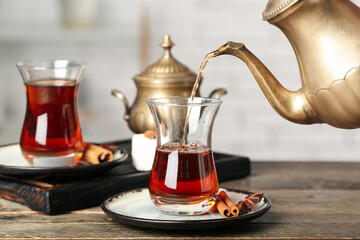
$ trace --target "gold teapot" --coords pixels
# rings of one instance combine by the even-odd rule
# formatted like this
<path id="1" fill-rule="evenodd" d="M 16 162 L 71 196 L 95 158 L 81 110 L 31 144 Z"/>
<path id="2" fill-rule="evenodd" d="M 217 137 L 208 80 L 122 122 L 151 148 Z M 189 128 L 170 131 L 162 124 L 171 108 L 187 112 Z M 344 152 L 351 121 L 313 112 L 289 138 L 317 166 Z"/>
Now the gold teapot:
<path id="1" fill-rule="evenodd" d="M 132 107 L 123 93 L 115 89 L 111 91 L 112 95 L 121 100 L 125 106 L 125 111 L 124 118 L 128 123 L 131 130 L 136 133 L 142 133 L 147 130 L 154 129 L 154 124 L 152 115 L 146 103 L 147 99 L 158 97 L 175 96 L 190 97 L 197 75 L 188 69 L 189 68 L 182 64 L 173 57 L 171 53 L 171 49 L 174 45 L 169 35 L 165 35 L 163 40 L 160 46 L 164 48 L 164 54 L 158 61 L 148 67 L 140 74 L 133 77 L 133 79 L 137 88 L 137 94 Z M 226 93 L 226 89 L 221 88 L 213 90 L 209 97 L 219 98 Z M 199 96 L 199 92 L 197 92 L 196 96 Z"/>
<path id="2" fill-rule="evenodd" d="M 263 13 L 263 19 L 276 26 L 285 34 L 294 49 L 298 63 L 301 76 L 302 88 L 297 91 L 290 91 L 284 88 L 258 58 L 251 53 L 242 43 L 229 42 L 212 53 L 215 56 L 228 54 L 240 58 L 248 67 L 271 105 L 282 117 L 293 122 L 302 124 L 325 123 L 335 127 L 349 129 L 360 128 L 360 9 L 349 0 L 269 0 L 266 9 Z"/>

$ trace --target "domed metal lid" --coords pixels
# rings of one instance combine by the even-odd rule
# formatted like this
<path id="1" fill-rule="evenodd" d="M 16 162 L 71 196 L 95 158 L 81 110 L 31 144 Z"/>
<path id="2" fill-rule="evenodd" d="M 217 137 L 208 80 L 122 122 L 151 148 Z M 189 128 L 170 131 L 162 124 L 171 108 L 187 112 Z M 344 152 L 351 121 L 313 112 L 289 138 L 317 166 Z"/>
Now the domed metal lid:
<path id="1" fill-rule="evenodd" d="M 280 14 L 300 0 L 269 0 L 265 9 L 262 15 L 263 16 L 263 20 L 269 20 L 276 16 Z"/>
<path id="2" fill-rule="evenodd" d="M 160 46 L 164 48 L 164 53 L 162 57 L 158 61 L 151 65 L 146 68 L 141 74 L 134 76 L 134 81 L 156 81 L 177 82 L 195 82 L 196 74 L 187 67 L 178 61 L 173 57 L 171 53 L 171 49 L 174 45 L 170 38 L 170 36 L 166 34 Z"/>

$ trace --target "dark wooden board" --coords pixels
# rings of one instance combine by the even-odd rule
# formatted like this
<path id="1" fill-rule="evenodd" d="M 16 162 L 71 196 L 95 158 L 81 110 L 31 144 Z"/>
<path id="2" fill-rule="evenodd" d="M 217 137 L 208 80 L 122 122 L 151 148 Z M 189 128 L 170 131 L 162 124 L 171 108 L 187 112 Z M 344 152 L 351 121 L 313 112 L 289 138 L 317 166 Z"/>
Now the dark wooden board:
<path id="1" fill-rule="evenodd" d="M 56 214 L 98 205 L 104 200 L 113 195 L 119 192 L 140 187 L 147 187 L 150 172 L 140 172 L 136 171 L 131 162 L 131 156 L 127 162 L 102 175 L 91 177 L 76 178 L 70 177 L 67 178 L 63 176 L 59 177 L 56 176 L 46 177 L 39 179 L 28 179 L 0 176 L 0 197 L 10 200 L 26 204 L 30 209 L 50 214 Z M 217 171 L 218 178 L 220 182 L 246 177 L 250 174 L 250 162 L 247 157 L 237 156 L 220 153 L 214 153 L 215 162 Z M 131 154 L 131 142 L 128 140 L 115 142 Z"/>

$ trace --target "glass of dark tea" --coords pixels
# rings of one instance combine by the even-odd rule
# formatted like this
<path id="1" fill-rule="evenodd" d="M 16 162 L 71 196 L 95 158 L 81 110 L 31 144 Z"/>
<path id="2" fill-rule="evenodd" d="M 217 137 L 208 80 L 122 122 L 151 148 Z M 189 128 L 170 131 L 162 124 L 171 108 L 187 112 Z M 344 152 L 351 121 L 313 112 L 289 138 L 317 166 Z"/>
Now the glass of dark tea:
<path id="1" fill-rule="evenodd" d="M 216 115 L 223 100 L 218 99 L 206 98 L 165 97 L 146 100 L 149 106 L 155 121 L 157 144 L 156 152 L 150 178 L 149 187 L 150 196 L 152 201 L 163 213 L 175 215 L 198 215 L 209 211 L 211 207 L 215 204 L 216 197 L 218 190 L 218 182 L 211 145 L 211 137 L 212 129 Z"/>
<path id="2" fill-rule="evenodd" d="M 61 60 L 45 60 L 41 61 L 24 61 L 16 64 L 22 76 L 24 82 L 27 102 L 26 112 L 20 140 L 20 147 L 25 158 L 35 167 L 62 167 L 75 165 L 82 155 L 84 146 L 82 136 L 79 120 L 77 113 L 77 91 L 86 63 L 77 61 Z"/>

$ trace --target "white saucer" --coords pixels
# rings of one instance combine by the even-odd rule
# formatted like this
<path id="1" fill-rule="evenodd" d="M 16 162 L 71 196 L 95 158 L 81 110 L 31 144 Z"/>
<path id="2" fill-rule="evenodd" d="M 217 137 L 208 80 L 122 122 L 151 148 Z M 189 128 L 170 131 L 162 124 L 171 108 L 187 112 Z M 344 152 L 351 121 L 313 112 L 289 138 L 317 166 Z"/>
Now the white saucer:
<path id="1" fill-rule="evenodd" d="M 112 168 L 127 160 L 128 156 L 127 152 L 123 149 L 120 149 L 113 152 L 114 160 L 109 162 L 103 162 L 98 164 L 92 165 L 82 161 L 80 161 L 77 165 L 73 166 L 60 167 L 58 166 L 47 166 L 31 165 L 23 156 L 19 144 L 9 144 L 11 145 L 0 146 L 0 174 L 9 175 L 27 176 L 34 175 L 46 175 L 50 174 L 59 175 L 91 175 L 98 174 L 111 169 Z"/>
<path id="2" fill-rule="evenodd" d="M 148 188 L 142 188 L 121 193 L 114 196 L 103 202 L 101 206 L 105 213 L 112 218 L 126 224 L 137 226 L 164 229 L 200 229 L 218 227 L 230 224 L 249 221 L 261 216 L 269 210 L 272 204 L 270 200 L 265 196 L 261 202 L 259 202 L 251 212 L 236 217 L 224 218 L 218 213 L 210 213 L 194 216 L 177 216 L 164 214 L 154 206 L 150 198 Z M 245 198 L 251 192 L 226 188 L 220 190 L 225 190 L 230 198 L 236 203 Z"/>

